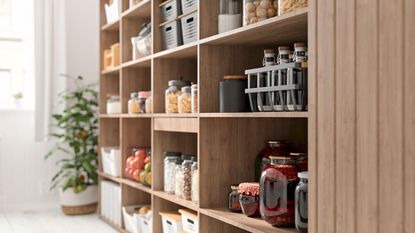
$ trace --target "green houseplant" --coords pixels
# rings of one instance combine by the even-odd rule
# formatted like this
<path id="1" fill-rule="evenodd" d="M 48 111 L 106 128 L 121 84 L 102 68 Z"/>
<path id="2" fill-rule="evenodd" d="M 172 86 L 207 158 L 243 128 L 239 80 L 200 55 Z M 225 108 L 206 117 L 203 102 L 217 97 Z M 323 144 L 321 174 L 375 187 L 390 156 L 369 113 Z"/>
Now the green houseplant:
<path id="1" fill-rule="evenodd" d="M 56 164 L 59 168 L 58 172 L 53 176 L 51 189 L 60 186 L 60 200 L 63 211 L 67 214 L 83 214 L 95 212 L 97 207 L 97 185 L 98 181 L 97 168 L 98 123 L 97 111 L 98 107 L 98 93 L 94 89 L 94 84 L 84 85 L 82 76 L 75 79 L 75 88 L 66 91 L 59 95 L 61 103 L 64 103 L 66 107 L 60 112 L 52 115 L 53 122 L 52 126 L 53 132 L 51 136 L 57 140 L 54 146 L 45 157 L 45 160 L 54 155 L 60 157 Z"/>

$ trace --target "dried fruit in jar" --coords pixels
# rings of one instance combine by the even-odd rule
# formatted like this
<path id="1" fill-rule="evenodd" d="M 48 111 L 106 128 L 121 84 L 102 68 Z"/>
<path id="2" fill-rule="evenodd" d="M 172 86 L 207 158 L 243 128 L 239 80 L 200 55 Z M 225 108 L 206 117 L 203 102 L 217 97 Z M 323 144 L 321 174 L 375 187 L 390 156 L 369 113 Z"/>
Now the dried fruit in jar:
<path id="1" fill-rule="evenodd" d="M 254 0 L 256 1 L 250 0 L 245 0 L 244 3 L 244 25 L 247 25 L 255 23 L 276 16 L 277 10 L 278 1 L 276 0 Z"/>

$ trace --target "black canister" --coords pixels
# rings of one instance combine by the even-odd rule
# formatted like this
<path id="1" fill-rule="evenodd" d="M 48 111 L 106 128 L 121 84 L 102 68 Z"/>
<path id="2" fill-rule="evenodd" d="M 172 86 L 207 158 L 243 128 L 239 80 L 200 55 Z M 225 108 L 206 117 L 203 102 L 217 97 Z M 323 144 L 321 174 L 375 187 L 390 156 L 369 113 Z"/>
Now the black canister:
<path id="1" fill-rule="evenodd" d="M 219 84 L 219 112 L 245 112 L 250 111 L 248 95 L 245 94 L 245 90 L 247 87 L 247 79 L 243 76 L 232 75 L 224 76 L 224 78 Z"/>

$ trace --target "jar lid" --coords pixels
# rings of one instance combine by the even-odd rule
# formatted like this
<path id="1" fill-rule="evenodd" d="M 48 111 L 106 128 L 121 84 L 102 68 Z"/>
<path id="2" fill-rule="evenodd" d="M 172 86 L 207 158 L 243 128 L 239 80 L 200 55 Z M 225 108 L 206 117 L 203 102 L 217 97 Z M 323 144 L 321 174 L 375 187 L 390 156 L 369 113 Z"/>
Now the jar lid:
<path id="1" fill-rule="evenodd" d="M 130 94 L 130 98 L 137 98 L 138 97 L 138 93 L 137 92 L 133 92 Z"/>
<path id="2" fill-rule="evenodd" d="M 288 144 L 289 144 L 289 141 L 287 140 L 269 140 L 265 143 L 272 145 Z"/>
<path id="3" fill-rule="evenodd" d="M 182 154 L 181 157 L 182 160 L 192 160 L 193 157 L 195 157 L 195 155 L 187 154 Z"/>
<path id="4" fill-rule="evenodd" d="M 265 51 L 264 49 L 264 54 L 269 53 L 276 53 L 276 50 L 274 49 L 266 49 Z"/>
<path id="5" fill-rule="evenodd" d="M 168 86 L 178 86 L 176 87 L 180 88 L 184 86 L 189 86 L 190 84 L 190 82 L 185 80 L 184 81 L 182 77 L 178 77 L 178 79 L 176 80 L 169 80 L 168 82 Z"/>
<path id="6" fill-rule="evenodd" d="M 191 91 L 191 87 L 189 86 L 185 86 L 181 88 L 181 92 L 188 93 L 192 92 Z"/>
<path id="7" fill-rule="evenodd" d="M 304 43 L 296 43 L 295 42 L 294 47 L 306 47 L 306 44 Z"/>
<path id="8" fill-rule="evenodd" d="M 248 183 L 243 183 L 239 184 L 239 187 L 238 192 L 241 194 L 249 195 L 254 196 L 259 196 L 260 188 L 259 183 L 251 182 L 246 182 Z"/>
<path id="9" fill-rule="evenodd" d="M 181 156 L 181 152 L 165 152 L 163 153 L 164 157 L 180 157 Z"/>
<path id="10" fill-rule="evenodd" d="M 120 99 L 121 98 L 117 95 L 111 95 L 113 96 L 109 96 L 109 99 L 113 101 L 119 101 Z"/>
<path id="11" fill-rule="evenodd" d="M 305 153 L 300 153 L 296 152 L 298 153 L 290 153 L 290 156 L 297 157 L 307 157 L 307 154 Z"/>
<path id="12" fill-rule="evenodd" d="M 183 162 L 183 160 L 179 159 L 177 160 L 176 160 L 175 164 L 178 165 L 180 165 L 181 166 Z"/>
<path id="13" fill-rule="evenodd" d="M 230 186 L 230 189 L 233 191 L 238 191 L 239 190 L 239 186 L 237 185 L 234 185 Z"/>
<path id="14" fill-rule="evenodd" d="M 243 79 L 246 77 L 242 75 L 227 75 L 222 78 L 226 80 L 231 79 Z"/>
<path id="15" fill-rule="evenodd" d="M 289 52 L 290 48 L 291 47 L 285 46 L 279 46 L 278 49 L 278 51 L 283 51 L 288 50 Z"/>
<path id="16" fill-rule="evenodd" d="M 193 89 L 197 89 L 198 88 L 198 84 L 192 84 L 191 87 Z"/>
<path id="17" fill-rule="evenodd" d="M 197 156 L 193 156 L 192 159 L 193 162 L 197 162 L 198 160 Z"/>
<path id="18" fill-rule="evenodd" d="M 300 172 L 298 173 L 298 177 L 301 179 L 307 179 L 308 181 L 309 175 L 308 177 L 308 172 L 306 171 L 302 172 Z"/>
<path id="19" fill-rule="evenodd" d="M 182 165 L 193 164 L 193 161 L 191 160 L 184 160 L 182 163 Z"/>
<path id="20" fill-rule="evenodd" d="M 268 157 L 271 159 L 271 164 L 293 164 L 297 161 L 295 159 L 291 157 L 281 156 L 272 156 Z"/>

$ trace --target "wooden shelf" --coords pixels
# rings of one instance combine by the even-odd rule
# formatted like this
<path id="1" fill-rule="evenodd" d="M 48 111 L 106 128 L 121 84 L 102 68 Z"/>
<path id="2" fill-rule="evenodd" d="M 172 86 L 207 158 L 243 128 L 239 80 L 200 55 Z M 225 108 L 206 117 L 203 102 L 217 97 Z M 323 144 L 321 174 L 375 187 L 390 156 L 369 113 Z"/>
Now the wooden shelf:
<path id="1" fill-rule="evenodd" d="M 153 126 L 155 131 L 180 132 L 189 133 L 198 133 L 199 129 L 198 119 L 194 117 L 155 117 L 154 120 L 154 126 Z"/>
<path id="2" fill-rule="evenodd" d="M 153 55 L 153 58 L 194 58 L 192 57 L 196 58 L 197 54 L 197 48 L 198 42 L 193 42 L 191 43 L 179 46 L 178 47 L 167 50 L 162 51 L 157 53 Z"/>
<path id="3" fill-rule="evenodd" d="M 203 214 L 221 221 L 240 228 L 247 231 L 254 233 L 296 233 L 297 231 L 293 228 L 277 228 L 272 226 L 260 218 L 252 218 L 248 217 L 241 213 L 233 213 L 228 210 L 224 209 L 202 209 L 202 208 L 198 211 Z"/>
<path id="4" fill-rule="evenodd" d="M 128 179 L 122 178 L 120 180 L 122 184 L 124 184 L 136 189 L 137 189 L 150 194 L 152 193 L 152 189 L 149 187 L 142 184 Z"/>
<path id="5" fill-rule="evenodd" d="M 104 173 L 100 171 L 98 172 L 99 176 L 100 176 L 104 178 L 112 181 L 117 183 L 121 183 L 121 178 L 112 176 Z"/>
<path id="6" fill-rule="evenodd" d="M 122 116 L 122 114 L 100 114 L 99 117 L 102 118 L 121 118 Z"/>
<path id="7" fill-rule="evenodd" d="M 149 0 L 143 0 L 143 1 L 123 12 L 121 15 L 122 18 L 134 17 L 145 18 L 150 18 L 151 16 L 151 1 Z"/>
<path id="8" fill-rule="evenodd" d="M 176 196 L 175 195 L 166 193 L 162 191 L 153 191 L 153 194 L 158 197 L 184 207 L 197 211 L 199 210 L 198 203 L 192 202 Z"/>
<path id="9" fill-rule="evenodd" d="M 102 26 L 101 29 L 103 31 L 115 31 L 119 30 L 120 23 L 120 19 L 119 19 L 115 20 L 115 21 L 108 24 Z"/>
<path id="10" fill-rule="evenodd" d="M 199 114 L 197 113 L 153 113 L 153 117 L 162 118 L 197 118 Z"/>
<path id="11" fill-rule="evenodd" d="M 106 75 L 115 74 L 119 74 L 120 68 L 120 66 L 118 66 L 108 69 L 106 69 L 101 71 L 101 74 Z"/>
<path id="12" fill-rule="evenodd" d="M 204 118 L 307 118 L 308 116 L 308 112 L 239 112 L 237 113 L 201 113 L 200 112 L 199 117 Z"/>
<path id="13" fill-rule="evenodd" d="M 146 67 L 150 68 L 151 66 L 151 62 L 152 56 L 150 55 L 148 56 L 134 60 L 123 63 L 122 66 L 123 68 L 140 67 Z"/>

